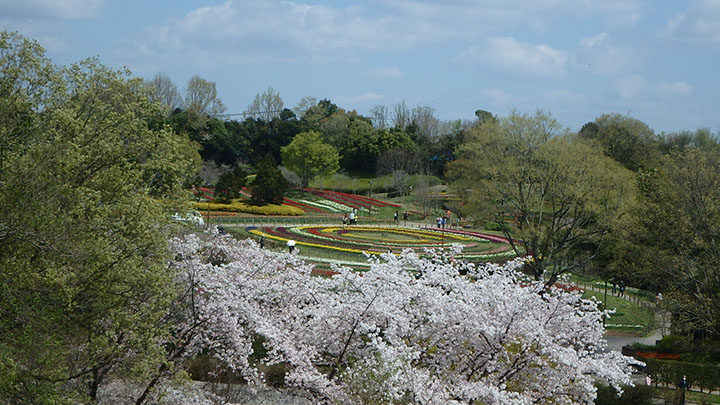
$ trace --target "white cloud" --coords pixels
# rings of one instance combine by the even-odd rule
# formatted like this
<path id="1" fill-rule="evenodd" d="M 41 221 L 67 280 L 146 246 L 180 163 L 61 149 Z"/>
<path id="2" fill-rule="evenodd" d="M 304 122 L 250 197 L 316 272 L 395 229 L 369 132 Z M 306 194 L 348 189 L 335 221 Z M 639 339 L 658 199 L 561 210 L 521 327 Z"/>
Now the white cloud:
<path id="1" fill-rule="evenodd" d="M 403 78 L 403 73 L 400 68 L 394 67 L 386 67 L 384 68 L 372 69 L 365 72 L 364 76 L 372 78 L 383 79 L 398 80 Z"/>
<path id="2" fill-rule="evenodd" d="M 517 72 L 527 76 L 552 77 L 562 76 L 568 60 L 568 54 L 564 51 L 554 49 L 546 45 L 536 45 L 518 41 L 510 37 L 493 37 L 486 40 L 484 46 L 473 46 L 461 52 L 455 59 L 459 62 L 464 63 L 479 64 L 496 70 Z"/>
<path id="3" fill-rule="evenodd" d="M 636 75 L 632 75 L 617 80 L 613 83 L 613 87 L 622 98 L 629 99 L 636 98 L 642 95 L 648 87 L 647 80 L 641 76 Z"/>
<path id="4" fill-rule="evenodd" d="M 616 45 L 609 34 L 603 32 L 599 34 L 581 39 L 579 49 L 573 56 L 572 60 L 576 68 L 596 74 L 605 75 L 617 75 L 628 71 L 639 64 L 642 58 L 638 56 L 637 52 L 633 53 L 629 49 Z"/>
<path id="5" fill-rule="evenodd" d="M 693 89 L 693 86 L 683 81 L 680 81 L 671 83 L 667 82 L 661 82 L 657 87 L 657 92 L 662 96 L 671 97 L 675 97 L 686 96 L 692 93 Z"/>
<path id="6" fill-rule="evenodd" d="M 371 92 L 367 92 L 358 95 L 346 96 L 337 96 L 333 98 L 342 104 L 355 104 L 371 102 L 381 100 L 384 96 L 380 94 Z"/>
<path id="7" fill-rule="evenodd" d="M 511 95 L 500 89 L 489 89 L 485 91 L 484 90 L 483 95 L 490 98 L 492 105 L 498 107 L 509 107 L 513 101 L 513 97 Z"/>
<path id="8" fill-rule="evenodd" d="M 254 63 L 265 60 L 324 62 L 330 60 L 357 60 L 362 53 L 407 50 L 452 41 L 477 41 L 508 25 L 530 27 L 538 31 L 554 29 L 556 22 L 579 17 L 586 19 L 606 19 L 615 22 L 641 14 L 644 0 L 522 0 L 512 2 L 452 0 L 445 2 L 421 0 L 375 0 L 372 5 L 342 7 L 331 1 L 320 4 L 306 0 L 286 1 L 270 0 L 228 2 L 200 8 L 151 28 L 136 40 L 136 46 L 160 52 L 179 50 L 191 55 L 242 53 L 244 57 L 237 61 L 224 59 L 223 63 Z M 562 59 L 562 55 L 544 55 L 545 59 Z M 542 55 L 543 50 L 540 45 L 537 54 Z"/>
<path id="9" fill-rule="evenodd" d="M 674 18 L 668 21 L 666 33 L 672 38 L 693 43 L 720 45 L 720 2 L 716 0 L 696 0 L 691 2 L 686 12 L 677 14 Z"/>
<path id="10" fill-rule="evenodd" d="M 409 24 L 401 17 L 385 14 L 371 16 L 363 14 L 363 9 L 358 7 L 339 9 L 328 6 L 264 0 L 249 2 L 228 2 L 218 5 L 199 8 L 178 19 L 171 20 L 160 26 L 150 28 L 148 32 L 136 41 L 135 47 L 143 47 L 161 52 L 177 50 L 194 53 L 200 53 L 213 51 L 219 54 L 218 58 L 224 58 L 224 54 L 233 53 L 242 55 L 242 61 L 225 60 L 225 62 L 252 63 L 263 60 L 291 60 L 322 61 L 328 59 L 340 59 L 345 61 L 353 58 L 355 54 L 363 52 L 389 51 L 411 48 L 428 41 L 436 41 L 440 38 L 425 31 L 428 24 Z"/>
<path id="11" fill-rule="evenodd" d="M 2 10 L 5 18 L 19 19 L 32 18 L 69 19 L 89 18 L 98 15 L 105 5 L 105 0 L 0 0 L 0 10 Z"/>

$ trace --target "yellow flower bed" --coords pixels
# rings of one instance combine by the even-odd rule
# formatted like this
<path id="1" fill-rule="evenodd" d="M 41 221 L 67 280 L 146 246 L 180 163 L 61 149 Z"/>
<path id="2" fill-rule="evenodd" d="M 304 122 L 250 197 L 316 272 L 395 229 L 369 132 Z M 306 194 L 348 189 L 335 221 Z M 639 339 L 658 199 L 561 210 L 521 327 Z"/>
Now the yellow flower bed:
<path id="1" fill-rule="evenodd" d="M 324 249 L 328 249 L 346 252 L 354 253 L 358 253 L 362 254 L 365 253 L 377 255 L 381 254 L 380 252 L 366 251 L 357 249 L 353 249 L 343 248 L 325 245 L 305 242 L 300 241 L 296 241 L 296 244 L 299 245 L 315 247 Z M 279 236 L 268 234 L 256 228 L 249 231 L 251 233 L 255 235 L 261 236 L 265 236 L 267 238 L 280 241 L 286 242 L 290 239 Z"/>
<path id="2" fill-rule="evenodd" d="M 224 204 L 204 202 L 197 202 L 192 205 L 196 210 L 203 211 L 213 211 L 240 212 L 261 215 L 275 215 L 296 216 L 300 216 L 304 214 L 304 212 L 301 208 L 283 205 L 269 204 L 262 206 L 256 206 L 247 204 L 238 200 L 234 200 L 229 204 Z"/>
<path id="3" fill-rule="evenodd" d="M 448 232 L 443 235 L 438 233 L 441 231 L 418 230 L 414 230 L 406 228 L 380 227 L 360 226 L 352 226 L 350 227 L 332 227 L 324 228 L 321 232 L 329 233 L 333 233 L 339 230 L 356 231 L 392 232 L 393 233 L 410 235 L 425 238 L 438 240 L 447 239 L 454 239 L 468 241 L 472 239 L 457 234 Z M 301 228 L 311 228 L 309 226 Z"/>

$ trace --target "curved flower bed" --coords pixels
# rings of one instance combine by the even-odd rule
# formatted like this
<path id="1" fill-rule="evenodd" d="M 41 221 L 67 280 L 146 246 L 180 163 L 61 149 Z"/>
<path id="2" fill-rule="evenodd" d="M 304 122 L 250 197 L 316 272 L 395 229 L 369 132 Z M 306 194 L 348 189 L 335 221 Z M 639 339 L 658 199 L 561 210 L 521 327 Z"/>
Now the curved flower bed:
<path id="1" fill-rule="evenodd" d="M 352 226 L 347 227 L 327 226 L 294 226 L 292 227 L 251 227 L 245 228 L 249 233 L 282 242 L 294 240 L 297 245 L 345 253 L 357 254 L 359 261 L 363 259 L 362 254 L 379 254 L 391 251 L 397 254 L 408 248 L 422 254 L 428 249 L 438 249 L 460 245 L 463 252 L 454 256 L 470 260 L 500 260 L 516 256 L 506 240 L 498 236 L 466 231 L 444 231 L 431 228 L 417 229 L 394 227 Z"/>

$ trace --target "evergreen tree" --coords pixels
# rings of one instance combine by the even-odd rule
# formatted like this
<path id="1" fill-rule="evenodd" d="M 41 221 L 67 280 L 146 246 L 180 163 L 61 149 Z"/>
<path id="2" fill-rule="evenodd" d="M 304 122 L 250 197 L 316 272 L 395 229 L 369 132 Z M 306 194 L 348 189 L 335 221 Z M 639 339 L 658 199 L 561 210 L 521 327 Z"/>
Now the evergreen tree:
<path id="1" fill-rule="evenodd" d="M 282 175 L 277 166 L 276 162 L 271 154 L 267 154 L 258 164 L 256 176 L 251 185 L 252 201 L 257 204 L 266 204 L 271 203 L 278 204 L 282 203 L 285 192 L 289 186 L 287 181 Z"/>

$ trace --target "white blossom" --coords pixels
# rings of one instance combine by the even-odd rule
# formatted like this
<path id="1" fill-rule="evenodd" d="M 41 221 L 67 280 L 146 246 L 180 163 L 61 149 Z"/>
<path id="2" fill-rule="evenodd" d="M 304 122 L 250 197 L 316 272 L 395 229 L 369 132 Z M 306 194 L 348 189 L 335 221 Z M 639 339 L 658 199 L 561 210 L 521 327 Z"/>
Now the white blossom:
<path id="1" fill-rule="evenodd" d="M 320 403 L 397 402 L 431 404 L 468 403 L 474 400 L 484 403 L 551 403 L 556 404 L 591 403 L 595 396 L 594 380 L 599 378 L 615 386 L 630 384 L 630 358 L 604 350 L 602 315 L 594 302 L 582 299 L 578 293 L 558 290 L 544 291 L 542 285 L 518 274 L 519 261 L 477 268 L 451 259 L 456 249 L 425 259 L 408 250 L 399 255 L 384 254 L 379 258 L 371 258 L 369 271 L 359 272 L 343 267 L 333 267 L 338 274 L 331 277 L 311 276 L 312 267 L 287 254 L 274 254 L 258 248 L 254 241 L 240 241 L 215 233 L 205 245 L 195 235 L 173 241 L 178 258 L 171 264 L 190 276 L 195 293 L 185 315 L 197 326 L 197 336 L 189 353 L 207 351 L 252 383 L 264 384 L 260 365 L 285 364 L 285 384 L 305 391 L 307 396 Z M 253 343 L 262 342 L 267 353 L 259 362 L 253 360 Z"/>

